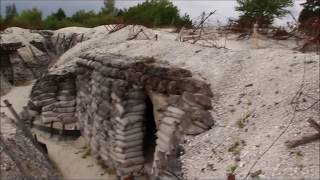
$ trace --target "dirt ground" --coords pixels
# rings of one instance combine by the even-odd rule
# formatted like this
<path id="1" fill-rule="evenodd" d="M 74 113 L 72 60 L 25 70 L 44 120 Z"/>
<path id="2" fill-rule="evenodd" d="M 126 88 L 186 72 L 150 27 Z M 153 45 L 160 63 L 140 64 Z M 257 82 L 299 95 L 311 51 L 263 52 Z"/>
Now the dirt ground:
<path id="1" fill-rule="evenodd" d="M 320 156 L 319 140 L 290 150 L 284 145 L 287 140 L 299 139 L 303 136 L 317 133 L 306 121 L 311 118 L 319 122 L 319 67 L 320 57 L 315 53 L 302 53 L 293 49 L 304 42 L 297 42 L 293 39 L 282 41 L 268 39 L 260 36 L 256 39 L 237 40 L 237 34 L 229 34 L 227 40 L 223 35 L 217 35 L 216 45 L 223 48 L 210 48 L 200 45 L 207 42 L 199 42 L 195 44 L 176 41 L 177 35 L 166 31 L 145 29 L 144 33 L 151 37 L 158 34 L 158 40 L 147 40 L 146 36 L 142 35 L 133 40 L 126 40 L 132 33 L 132 27 L 127 27 L 109 35 L 102 35 L 77 45 L 61 57 L 57 64 L 61 65 L 58 69 L 71 64 L 77 55 L 84 52 L 111 53 L 134 57 L 152 57 L 160 64 L 174 66 L 191 70 L 196 77 L 204 80 L 210 84 L 214 95 L 212 102 L 215 107 L 212 113 L 217 123 L 211 130 L 196 137 L 187 138 L 184 143 L 185 153 L 181 158 L 185 179 L 195 179 L 226 178 L 227 174 L 232 172 L 239 178 L 244 179 L 248 174 L 250 178 L 302 179 L 319 179 Z M 298 99 L 299 103 L 298 109 L 308 109 L 300 112 L 294 112 L 292 104 L 293 99 L 301 89 L 302 94 Z"/>
<path id="2" fill-rule="evenodd" d="M 38 131 L 34 131 L 40 141 L 46 144 L 48 149 L 49 154 L 49 158 L 56 164 L 62 175 L 64 179 L 105 179 L 112 180 L 116 177 L 105 170 L 107 169 L 102 168 L 93 157 L 88 154 L 86 148 L 85 143 L 81 137 L 75 141 L 68 140 L 64 141 L 59 141 L 57 137 L 50 138 L 48 134 L 42 133 Z M 26 105 L 29 98 L 29 94 L 32 87 L 32 83 L 28 83 L 23 86 L 13 87 L 11 91 L 5 95 L 0 98 L 3 106 L 3 100 L 8 99 L 13 106 L 17 112 L 21 112 L 22 108 Z M 1 107 L 1 111 L 8 115 L 9 117 L 13 117 L 7 108 Z M 1 132 L 9 131 L 5 125 L 1 123 Z M 2 158 L 6 158 L 5 154 Z"/>

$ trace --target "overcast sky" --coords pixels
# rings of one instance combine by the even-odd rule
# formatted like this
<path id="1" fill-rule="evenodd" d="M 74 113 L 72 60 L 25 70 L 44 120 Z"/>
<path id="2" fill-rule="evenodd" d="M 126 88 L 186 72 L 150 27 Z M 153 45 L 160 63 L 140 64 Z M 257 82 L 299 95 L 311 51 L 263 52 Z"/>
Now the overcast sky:
<path id="1" fill-rule="evenodd" d="M 36 7 L 42 11 L 44 17 L 45 17 L 60 8 L 63 8 L 68 16 L 72 15 L 75 12 L 82 9 L 87 10 L 93 10 L 97 12 L 100 10 L 103 5 L 103 0 L 1 0 L 1 14 L 4 15 L 5 13 L 5 7 L 13 3 L 15 4 L 19 12 L 25 9 L 31 9 L 32 7 Z M 181 14 L 186 13 L 190 15 L 193 20 L 200 16 L 201 12 L 205 11 L 208 12 L 212 11 L 217 10 L 216 13 L 210 20 L 211 23 L 216 23 L 217 19 L 218 20 L 224 23 L 228 17 L 235 18 L 239 15 L 234 9 L 237 4 L 235 0 L 175 0 L 171 1 L 180 9 Z M 140 2 L 143 2 L 140 0 L 116 0 L 116 6 L 119 8 L 127 8 Z M 304 0 L 295 0 L 295 5 L 288 9 L 297 17 L 302 8 L 300 4 L 306 1 Z M 280 25 L 284 25 L 286 21 L 292 21 L 292 19 L 289 15 L 282 20 L 276 20 L 276 24 Z"/>

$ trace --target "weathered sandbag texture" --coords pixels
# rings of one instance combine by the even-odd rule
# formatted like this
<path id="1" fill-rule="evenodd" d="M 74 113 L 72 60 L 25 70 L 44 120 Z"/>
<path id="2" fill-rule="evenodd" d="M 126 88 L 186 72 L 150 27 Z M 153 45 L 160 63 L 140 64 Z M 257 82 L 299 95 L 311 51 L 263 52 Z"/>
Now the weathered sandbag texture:
<path id="1" fill-rule="evenodd" d="M 208 130 L 213 126 L 214 122 L 210 112 L 212 108 L 211 103 L 212 93 L 209 85 L 192 77 L 192 73 L 185 69 L 162 66 L 144 58 L 132 59 L 111 54 L 84 54 L 76 61 L 76 67 L 61 71 L 65 73 L 52 73 L 38 80 L 33 89 L 31 95 L 32 102 L 41 114 L 43 123 L 53 122 L 68 123 L 77 120 L 82 134 L 90 146 L 91 154 L 113 170 L 123 179 L 134 177 L 139 178 L 148 177 L 173 178 L 179 174 L 173 167 L 173 160 L 177 160 L 178 148 L 183 135 L 196 135 Z M 150 158 L 146 151 L 146 141 L 150 128 L 147 124 L 154 120 L 156 131 L 155 146 Z M 152 118 L 148 117 L 147 106 L 152 106 Z M 147 99 L 151 100 L 151 104 L 146 103 Z"/>

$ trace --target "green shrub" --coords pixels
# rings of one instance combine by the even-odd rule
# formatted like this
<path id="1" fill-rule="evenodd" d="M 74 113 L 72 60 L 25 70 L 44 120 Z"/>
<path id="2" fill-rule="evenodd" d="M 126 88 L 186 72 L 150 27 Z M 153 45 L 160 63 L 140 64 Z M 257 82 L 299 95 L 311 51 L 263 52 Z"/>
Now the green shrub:
<path id="1" fill-rule="evenodd" d="M 105 1 L 104 2 L 104 6 L 101 10 L 100 14 L 115 16 L 117 15 L 119 10 L 115 7 L 115 1 L 113 0 L 107 0 Z"/>
<path id="2" fill-rule="evenodd" d="M 50 14 L 50 16 L 59 20 L 60 21 L 66 18 L 67 17 L 63 9 L 61 8 L 59 8 L 57 12 L 52 14 L 51 16 Z"/>
<path id="3" fill-rule="evenodd" d="M 99 16 L 89 18 L 84 21 L 83 24 L 86 27 L 92 27 L 108 24 L 116 24 L 121 23 L 121 22 L 120 18 L 118 18 L 108 15 L 97 15 Z"/>
<path id="4" fill-rule="evenodd" d="M 25 10 L 19 15 L 14 17 L 11 22 L 10 25 L 12 26 L 16 26 L 26 28 L 35 29 L 39 29 L 43 27 L 42 16 L 42 15 L 41 11 L 36 8 L 32 8 L 31 10 Z"/>
<path id="5" fill-rule="evenodd" d="M 292 0 L 237 0 L 237 1 L 239 5 L 240 6 L 236 7 L 236 11 L 238 11 L 241 13 L 239 21 L 243 26 L 248 27 L 252 27 L 252 26 L 256 21 L 260 27 L 263 26 L 267 26 L 273 23 L 274 19 L 282 17 L 288 13 L 287 7 L 293 5 L 293 4 Z"/>
<path id="6" fill-rule="evenodd" d="M 73 16 L 72 14 L 71 19 L 74 23 L 75 22 L 82 24 L 86 19 L 93 18 L 97 16 L 95 12 L 93 11 L 89 11 L 87 12 L 83 10 L 79 10 L 81 11 L 77 11 Z"/>
<path id="7" fill-rule="evenodd" d="M 26 28 L 35 29 L 45 28 L 48 29 L 57 29 L 70 26 L 93 27 L 108 24 L 118 24 L 123 23 L 144 25 L 148 27 L 174 26 L 179 28 L 183 26 L 188 27 L 192 27 L 192 22 L 187 14 L 181 17 L 177 8 L 177 7 L 167 0 L 155 0 L 147 1 L 141 4 L 139 4 L 128 9 L 120 10 L 114 7 L 114 0 L 106 0 L 104 6 L 98 14 L 93 11 L 86 11 L 82 10 L 78 11 L 70 17 L 67 17 L 65 13 L 61 8 L 56 12 L 51 14 L 44 20 L 42 20 L 42 13 L 38 9 L 34 8 L 30 10 L 25 10 L 19 15 L 18 15 L 14 4 L 7 7 L 7 14 L 6 18 L 9 21 L 1 22 L 1 24 Z"/>
<path id="8" fill-rule="evenodd" d="M 50 15 L 44 20 L 43 25 L 45 29 L 57 29 L 65 27 L 65 22 L 67 17 L 64 11 L 62 10 L 64 9 L 59 8 L 57 12 L 53 13 Z"/>
<path id="9" fill-rule="evenodd" d="M 182 23 L 186 22 L 190 24 L 190 20 L 187 16 L 183 17 L 186 19 L 184 19 L 180 17 L 178 8 L 172 4 L 172 3 L 167 0 L 150 0 L 152 1 L 147 1 L 137 5 L 129 8 L 129 9 L 124 11 L 123 14 L 124 21 L 130 24 L 137 24 L 144 25 L 148 27 L 152 27 L 167 26 L 177 25 L 181 26 Z"/>
<path id="10" fill-rule="evenodd" d="M 5 21 L 7 21 L 7 22 L 12 20 L 15 16 L 19 16 L 18 15 L 15 4 L 11 4 L 13 5 L 6 6 L 6 12 Z"/>
<path id="11" fill-rule="evenodd" d="M 71 20 L 69 19 L 71 18 L 67 18 L 60 20 L 58 20 L 58 19 L 51 16 L 52 17 L 49 17 L 45 20 L 44 20 L 43 24 L 44 22 L 44 28 L 47 29 L 51 29 L 53 30 L 62 28 L 66 27 L 75 26 L 82 26 L 82 24 L 80 23 L 75 22 Z"/>

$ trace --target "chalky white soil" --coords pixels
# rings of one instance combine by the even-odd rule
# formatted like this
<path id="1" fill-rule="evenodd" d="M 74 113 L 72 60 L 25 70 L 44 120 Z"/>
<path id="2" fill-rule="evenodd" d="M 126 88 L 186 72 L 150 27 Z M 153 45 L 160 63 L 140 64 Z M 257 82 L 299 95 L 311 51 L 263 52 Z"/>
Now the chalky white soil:
<path id="1" fill-rule="evenodd" d="M 212 102 L 214 106 L 212 114 L 215 118 L 216 124 L 212 129 L 195 137 L 187 137 L 183 144 L 185 151 L 181 158 L 185 179 L 226 179 L 226 174 L 232 170 L 238 179 L 243 179 L 248 173 L 252 165 L 256 164 L 250 171 L 252 173 L 256 172 L 260 178 L 269 179 L 320 179 L 320 142 L 316 141 L 289 150 L 284 143 L 288 140 L 298 139 L 306 135 L 311 135 L 317 132 L 307 124 L 307 119 L 312 118 L 319 123 L 319 102 L 305 111 L 294 113 L 290 103 L 298 90 L 302 88 L 303 94 L 299 108 L 307 108 L 319 99 L 319 56 L 315 53 L 302 53 L 292 50 L 296 45 L 295 40 L 278 41 L 262 38 L 258 39 L 258 46 L 251 40 L 243 40 L 239 41 L 235 40 L 236 35 L 228 35 L 228 39 L 225 44 L 224 35 L 218 36 L 218 45 L 225 45 L 227 49 L 220 49 L 204 47 L 199 44 L 193 44 L 175 41 L 177 34 L 158 30 L 144 29 L 147 36 L 151 38 L 158 34 L 158 42 L 153 39 L 149 40 L 142 34 L 133 40 L 127 40 L 134 29 L 130 26 L 108 35 L 104 27 L 98 27 L 91 29 L 76 28 L 72 27 L 73 32 L 81 32 L 91 39 L 78 44 L 62 55 L 52 71 L 59 70 L 73 66 L 74 61 L 78 55 L 85 52 L 112 53 L 134 57 L 153 57 L 162 64 L 184 68 L 191 70 L 195 77 L 202 79 L 211 84 L 214 95 Z M 69 147 L 57 147 L 62 159 L 68 151 L 63 149 Z M 68 165 L 77 167 L 78 163 L 74 162 Z M 70 32 L 67 27 L 59 32 Z M 142 27 L 136 26 L 134 30 L 137 31 Z M 63 163 L 60 167 L 67 167 Z"/>
<path id="2" fill-rule="evenodd" d="M 288 140 L 298 139 L 305 135 L 311 135 L 317 132 L 306 123 L 309 117 L 319 122 L 319 102 L 306 111 L 294 113 L 290 103 L 301 86 L 304 94 L 300 100 L 305 99 L 305 102 L 300 104 L 299 108 L 307 108 L 319 98 L 319 56 L 315 53 L 301 53 L 292 49 L 297 46 L 295 40 L 277 41 L 260 37 L 257 41 L 258 47 L 254 40 L 236 40 L 236 35 L 229 35 L 225 43 L 224 35 L 219 36 L 216 42 L 218 46 L 226 45 L 226 49 L 207 48 L 196 44 L 175 41 L 177 34 L 156 30 L 145 29 L 144 31 L 150 39 L 158 33 L 159 41 L 149 40 L 141 33 L 136 40 L 126 40 L 133 32 L 133 27 L 127 27 L 111 34 L 102 34 L 87 41 L 77 45 L 62 56 L 58 62 L 59 69 L 72 64 L 72 60 L 81 53 L 86 52 L 104 53 L 108 52 L 133 57 L 154 57 L 158 62 L 191 70 L 196 77 L 203 79 L 210 84 L 214 95 L 212 102 L 215 108 L 212 114 L 215 118 L 216 124 L 211 130 L 196 137 L 187 138 L 184 143 L 185 153 L 181 158 L 183 165 L 183 170 L 186 179 L 199 179 L 226 178 L 226 174 L 233 170 L 237 178 L 242 179 L 249 173 L 249 169 L 257 162 L 250 172 L 262 178 L 293 179 L 320 179 L 320 171 L 319 140 L 290 150 L 283 144 Z M 101 31 L 106 31 L 100 27 L 96 27 Z M 230 148 L 236 144 L 240 144 L 235 148 Z M 141 28 L 136 26 L 135 32 Z M 96 31 L 90 30 L 89 34 Z M 280 139 L 276 140 L 281 133 Z"/>

